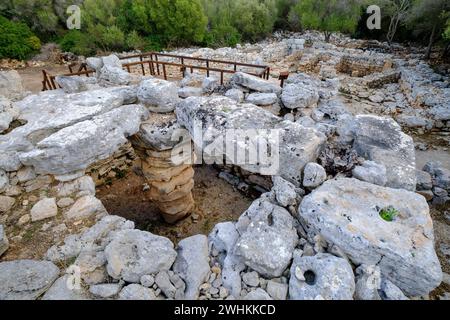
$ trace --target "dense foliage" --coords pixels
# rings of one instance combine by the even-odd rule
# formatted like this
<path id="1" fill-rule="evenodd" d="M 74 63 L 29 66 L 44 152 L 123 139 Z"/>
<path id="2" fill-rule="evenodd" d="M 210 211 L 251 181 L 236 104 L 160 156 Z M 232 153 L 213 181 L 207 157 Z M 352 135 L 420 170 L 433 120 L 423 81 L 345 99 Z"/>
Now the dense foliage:
<path id="1" fill-rule="evenodd" d="M 56 0 L 3 0 L 0 4 L 0 16 L 3 16 L 1 40 L 18 38 L 13 45 L 1 46 L 3 56 L 24 58 L 40 46 L 36 38 L 32 38 L 34 33 L 43 41 L 58 41 L 64 50 L 83 55 L 93 54 L 97 51 L 146 50 L 158 50 L 168 47 L 189 45 L 226 46 L 234 46 L 243 41 L 256 41 L 270 34 L 275 30 L 291 30 L 296 31 L 311 29 L 322 31 L 327 42 L 335 31 L 358 36 L 386 40 L 390 43 L 397 41 L 417 41 L 429 46 L 430 51 L 434 44 L 448 45 L 450 38 L 450 1 L 446 0 L 252 0 Z M 365 22 L 367 5 L 378 4 L 382 10 L 382 30 L 368 30 Z M 68 30 L 66 26 L 67 7 L 74 4 L 79 5 L 81 9 L 81 30 Z"/>
<path id="2" fill-rule="evenodd" d="M 41 45 L 40 40 L 34 35 L 26 24 L 18 22 L 14 22 L 0 16 L 0 58 L 7 58 L 25 59 L 32 53 L 40 49 Z"/>

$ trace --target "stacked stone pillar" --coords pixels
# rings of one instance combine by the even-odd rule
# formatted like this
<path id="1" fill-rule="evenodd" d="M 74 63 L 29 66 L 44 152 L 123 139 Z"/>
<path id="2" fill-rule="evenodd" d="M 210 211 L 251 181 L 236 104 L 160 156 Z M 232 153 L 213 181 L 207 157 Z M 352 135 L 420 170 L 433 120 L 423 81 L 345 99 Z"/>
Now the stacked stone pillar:
<path id="1" fill-rule="evenodd" d="M 141 157 L 142 163 L 142 167 L 144 175 L 150 187 L 150 193 L 151 199 L 155 202 L 162 213 L 166 222 L 170 223 L 174 223 L 188 216 L 191 212 L 194 206 L 194 200 L 192 194 L 192 190 L 194 186 L 194 170 L 191 164 L 184 164 L 180 165 L 174 164 L 171 158 L 173 150 L 158 151 L 153 149 L 147 149 L 145 157 Z"/>

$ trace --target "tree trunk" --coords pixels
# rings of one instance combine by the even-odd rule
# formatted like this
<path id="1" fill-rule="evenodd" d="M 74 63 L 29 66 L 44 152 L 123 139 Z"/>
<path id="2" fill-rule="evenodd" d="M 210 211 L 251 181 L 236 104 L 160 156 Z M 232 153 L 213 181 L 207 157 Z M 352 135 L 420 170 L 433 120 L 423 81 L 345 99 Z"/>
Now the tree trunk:
<path id="1" fill-rule="evenodd" d="M 430 59 L 433 45 L 434 43 L 434 39 L 436 31 L 437 26 L 438 25 L 434 24 L 430 37 L 428 46 L 427 51 L 425 57 L 425 59 Z"/>
<path id="2" fill-rule="evenodd" d="M 324 31 L 326 32 L 324 32 L 325 36 L 325 40 L 328 44 L 330 42 L 331 34 L 331 32 Z"/>
<path id="3" fill-rule="evenodd" d="M 444 49 L 442 56 L 443 57 L 447 57 L 449 55 L 450 51 L 450 42 L 449 42 Z"/>

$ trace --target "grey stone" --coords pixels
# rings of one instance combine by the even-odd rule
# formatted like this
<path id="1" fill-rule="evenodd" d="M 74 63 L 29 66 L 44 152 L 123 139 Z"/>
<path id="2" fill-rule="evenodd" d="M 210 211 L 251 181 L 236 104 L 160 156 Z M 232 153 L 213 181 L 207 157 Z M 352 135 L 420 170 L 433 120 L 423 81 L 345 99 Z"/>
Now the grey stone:
<path id="1" fill-rule="evenodd" d="M 317 299 L 334 300 L 352 300 L 355 289 L 355 282 L 352 268 L 348 262 L 344 259 L 327 254 L 320 253 L 313 257 L 295 257 L 291 269 L 291 277 L 289 283 L 289 297 L 293 300 L 313 300 Z M 298 276 L 300 273 L 301 277 Z"/>
<path id="2" fill-rule="evenodd" d="M 181 98 L 185 98 L 198 96 L 202 96 L 203 94 L 203 92 L 201 88 L 191 87 L 183 87 L 179 89 L 178 90 L 178 96 Z"/>
<path id="3" fill-rule="evenodd" d="M 106 246 L 112 241 L 112 237 L 115 233 L 124 230 L 134 229 L 134 223 L 118 216 L 105 216 L 98 222 L 95 225 L 78 235 L 71 235 L 67 237 L 62 245 L 52 247 L 47 251 L 46 258 L 56 263 L 66 261 L 70 259 L 78 257 L 82 253 L 103 252 Z"/>
<path id="4" fill-rule="evenodd" d="M 386 185 L 387 187 L 403 189 L 415 191 L 417 179 L 416 176 L 416 170 L 415 149 L 413 139 L 409 136 L 403 133 L 400 126 L 392 119 L 369 115 L 356 115 L 357 128 L 355 134 L 355 149 L 359 155 L 386 167 L 388 180 Z"/>
<path id="5" fill-rule="evenodd" d="M 55 80 L 59 86 L 63 89 L 65 93 L 77 93 L 88 90 L 87 81 L 91 81 L 91 84 L 95 84 L 96 79 L 91 77 L 90 78 L 77 76 L 56 76 Z"/>
<path id="6" fill-rule="evenodd" d="M 272 180 L 274 185 L 272 190 L 274 191 L 278 203 L 283 207 L 294 206 L 297 204 L 297 194 L 295 186 L 293 184 L 278 176 L 272 177 Z"/>
<path id="7" fill-rule="evenodd" d="M 119 300 L 131 300 L 135 301 L 140 300 L 156 300 L 156 296 L 154 290 L 147 288 L 137 284 L 132 284 L 123 288 L 121 292 L 119 294 Z"/>
<path id="8" fill-rule="evenodd" d="M 68 275 L 64 275 L 57 280 L 55 282 L 48 290 L 43 297 L 42 300 L 63 301 L 88 300 L 90 300 L 88 292 L 81 286 L 78 288 L 75 287 L 75 283 L 72 282 L 72 277 Z"/>
<path id="9" fill-rule="evenodd" d="M 417 182 L 417 184 L 416 189 L 420 191 L 429 190 L 430 190 L 433 188 L 433 184 L 431 175 L 427 172 L 426 171 L 416 170 Z"/>
<path id="10" fill-rule="evenodd" d="M 5 232 L 4 227 L 3 225 L 0 225 L 0 257 L 8 250 L 9 246 L 9 242 Z"/>
<path id="11" fill-rule="evenodd" d="M 105 299 L 111 298 L 115 296 L 120 292 L 122 288 L 122 284 L 109 283 L 108 284 L 104 284 L 94 285 L 90 286 L 89 291 L 92 294 L 97 297 L 99 297 Z"/>
<path id="12" fill-rule="evenodd" d="M 154 78 L 150 78 L 152 79 L 147 79 L 141 82 L 137 93 L 139 101 L 145 105 L 150 111 L 158 113 L 166 113 L 174 111 L 176 103 L 179 102 L 178 89 L 176 85 L 172 82 Z"/>
<path id="13" fill-rule="evenodd" d="M 180 82 L 180 87 L 192 87 L 201 88 L 204 79 L 204 75 L 196 73 L 192 73 L 188 72 L 190 73 L 186 73 L 184 77 Z"/>
<path id="14" fill-rule="evenodd" d="M 267 292 L 260 288 L 257 288 L 256 290 L 249 292 L 244 298 L 243 296 L 243 300 L 255 301 L 268 300 L 273 300 L 269 295 Z"/>
<path id="15" fill-rule="evenodd" d="M 425 171 L 429 173 L 430 173 L 434 180 L 434 185 L 445 190 L 450 191 L 450 170 L 447 169 L 443 167 L 441 163 L 437 162 L 430 162 L 425 165 L 424 170 Z"/>
<path id="16" fill-rule="evenodd" d="M 278 98 L 276 94 L 274 93 L 252 93 L 247 96 L 246 101 L 248 103 L 250 103 L 259 106 L 266 106 L 271 105 L 277 102 Z"/>
<path id="17" fill-rule="evenodd" d="M 342 179 L 330 180 L 304 199 L 299 210 L 300 219 L 305 222 L 309 232 L 320 234 L 327 242 L 339 246 L 354 264 L 359 265 L 363 264 L 379 266 L 383 277 L 391 281 L 407 294 L 413 296 L 419 296 L 427 294 L 440 284 L 442 277 L 441 267 L 434 248 L 434 240 L 433 225 L 429 212 L 429 208 L 425 198 L 415 193 L 404 190 L 381 187 L 354 179 Z M 394 206 L 398 213 L 392 222 L 385 221 L 380 215 L 380 211 Z"/>
<path id="18" fill-rule="evenodd" d="M 241 90 L 237 89 L 229 89 L 225 94 L 225 96 L 233 100 L 238 103 L 242 103 L 244 100 L 244 94 Z"/>
<path id="19" fill-rule="evenodd" d="M 387 172 L 385 166 L 372 161 L 365 161 L 362 165 L 355 167 L 352 173 L 354 177 L 360 180 L 377 185 L 381 186 L 385 186 L 387 183 Z"/>
<path id="20" fill-rule="evenodd" d="M 53 263 L 46 261 L 20 260 L 5 262 L 0 263 L 0 300 L 35 300 L 47 290 L 59 276 L 59 270 Z"/>
<path id="21" fill-rule="evenodd" d="M 260 281 L 259 276 L 257 272 L 253 271 L 254 272 L 248 272 L 243 274 L 242 277 L 243 282 L 247 285 L 251 287 L 258 287 L 260 283 Z"/>
<path id="22" fill-rule="evenodd" d="M 321 185 L 326 180 L 327 176 L 325 169 L 320 165 L 316 163 L 308 163 L 306 166 L 304 171 L 303 186 L 307 188 L 315 188 Z"/>
<path id="23" fill-rule="evenodd" d="M 11 70 L 9 71 L 0 71 L 0 95 L 12 100 L 15 101 L 22 99 L 25 95 L 25 91 L 22 80 L 19 74 L 16 70 Z"/>
<path id="24" fill-rule="evenodd" d="M 173 299 L 175 298 L 176 288 L 171 282 L 168 274 L 167 271 L 162 271 L 157 274 L 155 278 L 155 282 L 158 287 L 164 294 L 168 299 Z"/>
<path id="25" fill-rule="evenodd" d="M 13 207 L 15 203 L 15 198 L 7 196 L 1 196 L 0 194 L 0 213 L 6 213 L 10 211 Z"/>
<path id="26" fill-rule="evenodd" d="M 144 287 L 150 288 L 154 285 L 155 281 L 154 277 L 150 275 L 145 275 L 141 277 L 140 282 Z"/>
<path id="27" fill-rule="evenodd" d="M 379 266 L 372 266 L 362 265 L 357 268 L 356 275 L 355 300 L 382 300 L 379 293 L 379 289 L 381 288 L 381 272 Z"/>
<path id="28" fill-rule="evenodd" d="M 306 108 L 311 107 L 317 104 L 319 100 L 319 95 L 317 91 L 313 87 L 297 84 L 286 84 L 283 89 L 281 96 L 281 100 L 286 108 L 291 109 L 302 109 Z"/>
<path id="29" fill-rule="evenodd" d="M 124 230 L 118 232 L 110 244 L 106 247 L 105 252 L 107 260 L 107 270 L 110 276 L 116 279 L 139 284 L 141 276 L 151 274 L 155 274 L 161 271 L 169 270 L 174 262 L 177 254 L 173 247 L 173 243 L 167 238 L 157 236 L 150 233 L 137 230 Z"/>
<path id="30" fill-rule="evenodd" d="M 61 198 L 63 199 L 58 200 L 57 205 L 60 208 L 65 208 L 69 207 L 74 204 L 74 200 L 71 198 Z"/>
<path id="31" fill-rule="evenodd" d="M 280 118 L 261 108 L 251 105 L 239 105 L 234 101 L 225 97 L 191 97 L 180 102 L 177 106 L 176 113 L 179 124 L 183 126 L 189 131 L 190 135 L 194 137 L 195 124 L 203 124 L 203 143 L 197 141 L 196 145 L 203 150 L 205 162 L 215 162 L 219 156 L 222 161 L 224 153 L 229 164 L 235 164 L 250 172 L 265 175 L 278 175 L 297 186 L 301 186 L 301 172 L 306 164 L 316 160 L 325 141 L 325 136 L 312 128 L 306 128 L 298 124 L 288 121 L 284 121 Z M 274 130 L 270 133 L 279 134 L 279 153 L 276 152 L 265 161 L 257 163 L 240 163 L 244 161 L 236 161 L 235 150 L 216 150 L 213 143 L 219 139 L 225 139 L 226 133 L 231 129 L 254 130 L 251 138 L 260 142 L 270 140 L 266 130 Z M 236 143 L 234 148 L 239 154 L 250 151 L 246 145 Z"/>
<path id="32" fill-rule="evenodd" d="M 268 281 L 266 290 L 269 295 L 275 300 L 285 300 L 287 299 L 288 289 L 288 285 L 283 283 L 276 282 L 272 280 Z"/>
<path id="33" fill-rule="evenodd" d="M 223 286 L 228 289 L 233 296 L 238 297 L 240 294 L 242 286 L 242 280 L 240 274 L 245 268 L 247 266 L 241 262 L 239 258 L 232 254 L 228 254 L 224 260 L 222 272 L 222 276 Z"/>
<path id="34" fill-rule="evenodd" d="M 89 194 L 94 196 L 96 192 L 95 188 L 95 184 L 91 176 L 84 176 L 73 181 L 64 183 L 60 183 L 56 188 L 57 195 L 60 197 L 64 197 L 73 196 L 80 194 Z"/>
<path id="35" fill-rule="evenodd" d="M 204 93 L 212 94 L 215 90 L 219 85 L 219 83 L 217 79 L 213 77 L 206 77 L 203 81 L 202 85 L 202 89 Z"/>
<path id="36" fill-rule="evenodd" d="M 264 93 L 271 93 L 280 94 L 282 89 L 279 85 L 263 79 L 258 77 L 241 72 L 238 72 L 232 75 L 231 82 L 232 84 L 240 86 L 256 91 Z"/>
<path id="37" fill-rule="evenodd" d="M 210 271 L 209 262 L 208 240 L 206 236 L 202 235 L 198 235 L 184 239 L 178 244 L 178 255 L 173 267 L 174 272 L 178 273 L 181 278 L 183 279 L 186 284 L 185 298 L 191 300 L 197 299 L 199 294 L 199 287 L 206 281 Z"/>
<path id="38" fill-rule="evenodd" d="M 13 120 L 13 116 L 7 112 L 1 112 L 0 110 L 0 133 L 2 133 L 8 129 L 10 125 Z"/>
<path id="39" fill-rule="evenodd" d="M 381 292 L 381 296 L 383 300 L 397 300 L 395 301 L 404 300 L 409 300 L 400 289 L 396 286 L 390 281 L 386 279 L 383 279 L 381 283 L 381 289 L 380 287 Z"/>
<path id="40" fill-rule="evenodd" d="M 58 209 L 55 198 L 44 198 L 33 206 L 30 213 L 31 217 L 31 221 L 34 222 L 44 220 L 53 217 L 57 216 L 58 212 Z"/>
<path id="41" fill-rule="evenodd" d="M 64 215 L 65 219 L 71 221 L 81 219 L 85 219 L 95 215 L 103 215 L 107 214 L 107 212 L 101 201 L 93 196 L 89 195 L 79 198 L 73 205 Z"/>
<path id="42" fill-rule="evenodd" d="M 36 178 L 36 174 L 33 168 L 31 167 L 22 167 L 17 173 L 17 177 L 19 181 L 19 182 L 23 183 L 27 182 Z"/>
<path id="43" fill-rule="evenodd" d="M 8 176 L 6 172 L 0 169 L 0 193 L 2 193 L 9 185 L 9 180 Z"/>
<path id="44" fill-rule="evenodd" d="M 295 227 L 295 222 L 291 215 L 283 208 L 273 204 L 266 199 L 261 198 L 255 201 L 245 213 L 240 218 L 238 223 L 239 227 L 238 230 L 241 235 L 236 244 L 234 252 L 247 266 L 256 271 L 263 276 L 271 278 L 281 276 L 288 266 L 291 261 L 293 252 L 298 242 L 298 236 Z"/>
<path id="45" fill-rule="evenodd" d="M 239 235 L 233 222 L 223 222 L 225 223 L 220 223 L 216 225 L 210 234 L 208 238 L 210 242 L 214 245 L 214 248 L 220 252 L 225 252 L 227 253 L 232 251 L 239 237 Z"/>
<path id="46" fill-rule="evenodd" d="M 79 268 L 81 278 L 83 282 L 89 285 L 94 285 L 103 283 L 107 281 L 108 275 L 106 271 L 106 258 L 104 252 L 100 251 L 82 251 L 73 264 Z"/>

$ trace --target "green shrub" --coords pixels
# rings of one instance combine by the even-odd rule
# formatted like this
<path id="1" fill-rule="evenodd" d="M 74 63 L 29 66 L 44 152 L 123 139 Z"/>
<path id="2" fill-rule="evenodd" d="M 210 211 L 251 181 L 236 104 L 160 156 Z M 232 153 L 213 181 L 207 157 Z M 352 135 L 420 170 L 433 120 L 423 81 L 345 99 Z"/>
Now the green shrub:
<path id="1" fill-rule="evenodd" d="M 101 42 L 106 49 L 113 50 L 121 50 L 125 49 L 125 36 L 122 30 L 120 30 L 117 26 L 113 25 L 114 26 L 107 27 L 105 28 L 103 34 L 102 32 Z"/>
<path id="2" fill-rule="evenodd" d="M 380 217 L 384 220 L 388 222 L 391 222 L 395 220 L 395 219 L 399 214 L 398 210 L 392 207 L 387 207 L 389 208 L 382 209 L 380 212 Z"/>
<path id="3" fill-rule="evenodd" d="M 75 54 L 80 55 L 88 56 L 94 54 L 96 52 L 94 43 L 89 35 L 78 30 L 71 30 L 64 35 L 59 41 L 62 50 L 67 52 L 71 52 Z"/>
<path id="4" fill-rule="evenodd" d="M 138 32 L 133 30 L 127 37 L 126 41 L 126 45 L 128 49 L 137 50 L 143 50 L 146 46 L 146 42 L 138 33 Z"/>
<path id="5" fill-rule="evenodd" d="M 229 25 L 220 25 L 213 28 L 205 37 L 205 44 L 209 47 L 219 47 L 226 46 L 235 47 L 241 40 L 241 36 L 237 29 Z"/>
<path id="6" fill-rule="evenodd" d="M 11 21 L 1 16 L 0 17 L 0 58 L 13 58 L 22 60 L 28 58 L 32 54 L 37 52 L 41 47 L 40 39 L 33 34 L 28 26 L 24 23 Z"/>

